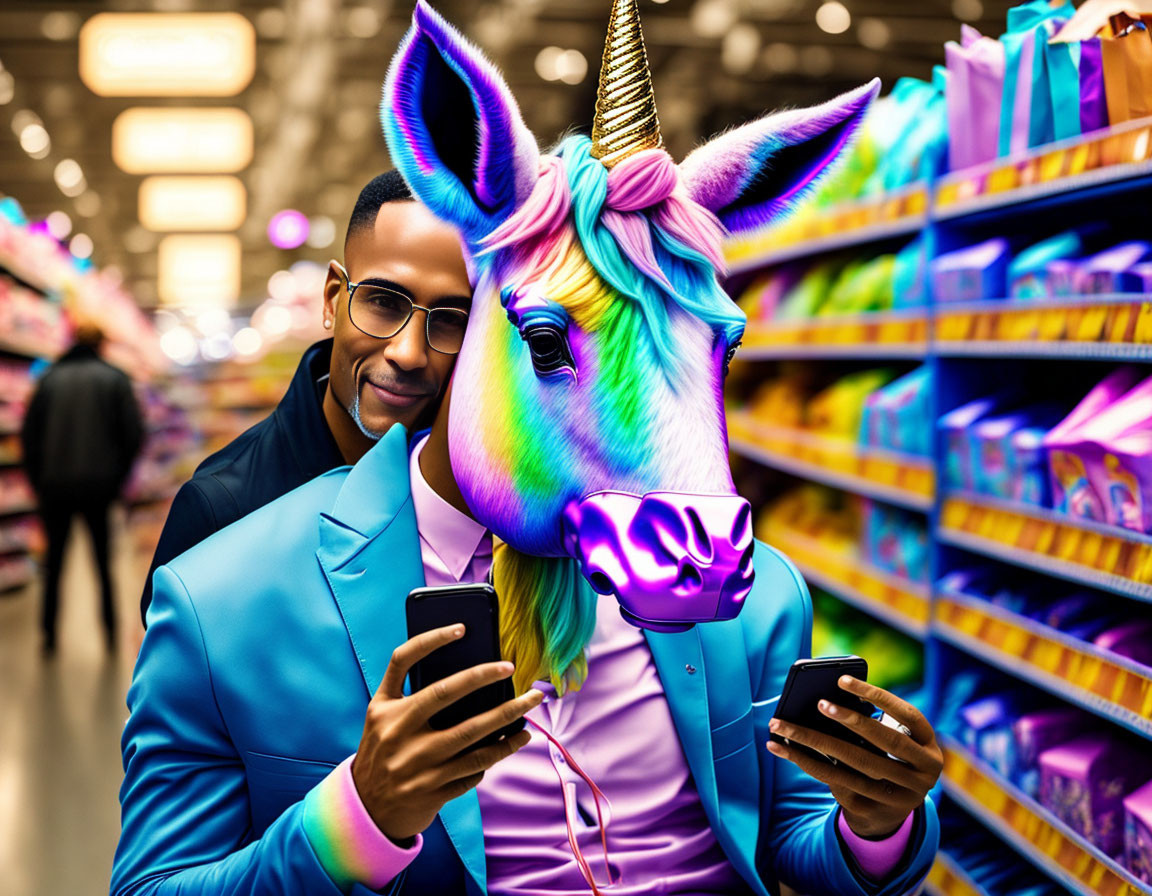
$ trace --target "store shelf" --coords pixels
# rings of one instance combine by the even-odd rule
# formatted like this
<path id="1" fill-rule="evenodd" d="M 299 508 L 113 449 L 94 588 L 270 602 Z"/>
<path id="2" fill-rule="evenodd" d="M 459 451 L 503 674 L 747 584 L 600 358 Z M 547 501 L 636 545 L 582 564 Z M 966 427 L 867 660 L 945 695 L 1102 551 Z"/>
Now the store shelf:
<path id="1" fill-rule="evenodd" d="M 824 589 L 840 599 L 882 620 L 893 627 L 922 641 L 928 634 L 930 614 L 930 590 L 927 585 L 914 582 L 872 566 L 854 553 L 837 551 L 824 542 L 801 533 L 775 529 L 762 533 L 766 541 L 789 557 L 810 585 Z"/>
<path id="2" fill-rule="evenodd" d="M 1152 538 L 1131 531 L 1079 520 L 1050 511 L 968 494 L 952 493 L 943 499 L 936 535 L 940 541 L 1004 561 L 1141 600 L 1152 601 Z"/>
<path id="3" fill-rule="evenodd" d="M 939 851 L 924 885 L 924 892 L 933 896 L 988 896 L 987 892 L 972 880 L 957 862 L 947 852 Z"/>
<path id="4" fill-rule="evenodd" d="M 928 223 L 929 186 L 923 182 L 881 196 L 840 205 L 743 236 L 730 238 L 725 246 L 730 276 L 814 255 L 900 236 L 915 234 Z"/>
<path id="5" fill-rule="evenodd" d="M 935 185 L 933 219 L 944 220 L 1025 205 L 1053 197 L 1068 197 L 1081 192 L 1106 188 L 1132 189 L 1139 186 L 1152 186 L 1152 119 L 1142 119 L 1037 149 L 944 177 Z"/>
<path id="6" fill-rule="evenodd" d="M 1152 738 L 1152 670 L 1124 657 L 1086 643 L 1040 623 L 971 596 L 947 592 L 937 595 L 934 604 L 933 633 L 954 645 L 1013 675 L 1017 676 L 1146 737 Z"/>
<path id="7" fill-rule="evenodd" d="M 765 424 L 744 411 L 731 411 L 727 417 L 730 450 L 769 466 L 800 477 L 922 512 L 931 511 L 934 502 L 935 474 L 931 459 L 864 448 L 852 441 L 816 435 L 808 432 Z"/>
<path id="8" fill-rule="evenodd" d="M 31 513 L 36 510 L 36 505 L 32 502 L 20 502 L 7 506 L 0 506 L 0 517 L 8 517 Z"/>
<path id="9" fill-rule="evenodd" d="M 1102 896 L 1152 896 L 1152 889 L 1140 883 L 1131 873 L 1065 825 L 1050 812 L 983 763 L 957 742 L 947 737 L 940 737 L 945 757 L 943 783 L 945 791 L 970 813 L 997 833 L 1010 845 L 1043 871 L 1074 892 Z"/>
<path id="10" fill-rule="evenodd" d="M 905 312 L 883 312 L 782 322 L 750 322 L 745 331 L 739 357 L 746 360 L 758 360 L 796 358 L 896 358 L 923 359 L 928 353 L 928 319 L 925 309 Z"/>
<path id="11" fill-rule="evenodd" d="M 959 305 L 937 305 L 933 323 L 933 350 L 941 356 L 1078 358 L 1092 360 L 1152 361 L 1152 295 L 1108 295 L 1047 300 L 1001 300 Z"/>
<path id="12" fill-rule="evenodd" d="M 55 349 L 45 345 L 37 345 L 8 339 L 0 338 L 0 353 L 6 353 L 33 360 L 55 357 L 56 353 Z"/>

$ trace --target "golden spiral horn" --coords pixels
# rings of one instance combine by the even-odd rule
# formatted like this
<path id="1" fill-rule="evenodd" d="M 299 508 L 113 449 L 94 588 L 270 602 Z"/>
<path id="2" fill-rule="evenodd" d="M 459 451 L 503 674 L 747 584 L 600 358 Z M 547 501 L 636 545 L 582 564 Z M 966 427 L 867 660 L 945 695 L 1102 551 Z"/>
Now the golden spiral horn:
<path id="1" fill-rule="evenodd" d="M 613 0 L 608 33 L 603 54 L 593 126 L 591 154 L 609 168 L 628 156 L 640 150 L 663 147 L 650 72 L 641 28 L 638 0 Z"/>

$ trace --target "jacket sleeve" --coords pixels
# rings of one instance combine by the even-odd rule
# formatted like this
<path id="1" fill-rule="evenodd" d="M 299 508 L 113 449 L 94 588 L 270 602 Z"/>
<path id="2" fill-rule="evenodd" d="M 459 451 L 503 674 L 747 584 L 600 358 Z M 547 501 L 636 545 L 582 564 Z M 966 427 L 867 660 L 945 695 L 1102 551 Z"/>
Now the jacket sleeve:
<path id="1" fill-rule="evenodd" d="M 39 491 L 43 467 L 45 414 L 46 414 L 46 401 L 44 381 L 40 380 L 29 402 L 21 427 L 22 464 L 26 474 L 34 489 Z"/>
<path id="2" fill-rule="evenodd" d="M 156 571 L 222 528 L 213 510 L 211 502 L 195 478 L 182 486 L 175 495 L 157 545 L 146 579 L 141 601 L 141 618 L 146 628 L 148 624 L 148 609 L 153 597 L 153 579 Z"/>
<path id="3" fill-rule="evenodd" d="M 110 893 L 114 896 L 330 896 L 350 890 L 350 884 L 337 885 L 320 860 L 304 825 L 308 797 L 285 810 L 258 838 L 253 836 L 245 770 L 217 706 L 206 650 L 193 604 L 181 580 L 166 566 L 157 572 L 155 598 L 149 613 L 151 625 L 145 637 L 128 694 L 130 716 L 121 739 L 125 776 L 121 790 L 122 830 L 113 865 Z"/>
<path id="4" fill-rule="evenodd" d="M 938 847 L 939 829 L 935 809 L 929 798 L 916 812 L 910 841 L 901 862 L 883 881 L 874 882 L 862 871 L 836 829 L 839 807 L 826 786 L 809 776 L 792 763 L 774 756 L 764 747 L 769 738 L 768 726 L 791 663 L 811 655 L 812 604 L 806 584 L 791 562 L 775 551 L 771 552 L 786 571 L 767 576 L 764 584 L 776 592 L 772 603 L 783 606 L 779 623 L 772 628 L 753 708 L 754 729 L 761 770 L 762 835 L 756 862 L 771 869 L 774 877 L 800 892 L 831 894 L 838 896 L 899 896 L 914 892 L 930 869 Z M 756 585 L 760 585 L 761 573 L 758 568 Z"/>

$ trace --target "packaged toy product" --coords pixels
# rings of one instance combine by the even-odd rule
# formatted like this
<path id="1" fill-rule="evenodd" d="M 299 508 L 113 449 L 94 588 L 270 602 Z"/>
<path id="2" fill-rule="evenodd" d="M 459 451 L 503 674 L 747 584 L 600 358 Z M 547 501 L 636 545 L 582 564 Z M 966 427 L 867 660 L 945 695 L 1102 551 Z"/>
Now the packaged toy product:
<path id="1" fill-rule="evenodd" d="M 1124 842 L 1123 798 L 1148 780 L 1152 773 L 1142 750 L 1104 733 L 1091 733 L 1040 753 L 1041 780 L 1039 800 L 1065 823 L 1108 855 L 1115 857 L 1121 852 Z"/>
<path id="2" fill-rule="evenodd" d="M 1025 299 L 1046 298 L 1053 295 L 1049 282 L 1049 267 L 1053 262 L 1076 259 L 1082 251 L 1082 239 L 1077 231 L 1068 231 L 1024 249 L 1013 258 L 1008 269 L 1008 293 L 1012 299 Z"/>
<path id="3" fill-rule="evenodd" d="M 938 302 L 973 302 L 988 299 L 1003 299 L 1007 294 L 1007 276 L 1011 250 L 1010 244 L 1004 238 L 996 238 L 973 246 L 941 255 L 931 263 L 933 293 Z"/>
<path id="4" fill-rule="evenodd" d="M 1039 757 L 1044 751 L 1073 739 L 1081 733 L 1090 729 L 1091 721 L 1085 713 L 1072 707 L 1059 707 L 1026 713 L 1011 723 L 1015 745 L 1016 765 L 1010 777 L 1024 792 L 1034 797 L 1038 794 L 1040 786 L 1040 772 Z"/>
<path id="5" fill-rule="evenodd" d="M 1152 258 L 1152 244 L 1140 241 L 1130 241 L 1101 252 L 1082 262 L 1076 277 L 1076 291 L 1081 294 L 1105 294 L 1139 292 L 1142 284 L 1140 276 L 1131 272 L 1133 267 Z"/>
<path id="6" fill-rule="evenodd" d="M 1125 865 L 1141 881 L 1152 884 L 1152 781 L 1135 791 L 1124 799 L 1125 825 L 1124 837 L 1125 845 Z"/>

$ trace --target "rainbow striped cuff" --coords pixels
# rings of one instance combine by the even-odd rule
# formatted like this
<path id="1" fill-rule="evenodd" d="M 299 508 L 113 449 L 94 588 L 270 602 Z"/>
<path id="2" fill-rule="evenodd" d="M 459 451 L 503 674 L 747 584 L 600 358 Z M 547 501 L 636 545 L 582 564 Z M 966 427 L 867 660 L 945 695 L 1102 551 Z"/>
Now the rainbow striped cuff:
<path id="1" fill-rule="evenodd" d="M 355 787 L 351 771 L 353 757 L 349 757 L 308 793 L 303 806 L 303 824 L 305 833 L 325 871 L 341 889 L 346 890 L 357 883 L 375 890 L 382 889 L 415 859 L 422 846 L 422 836 L 417 834 L 414 845 L 407 849 L 400 848 L 378 828 L 365 808 Z"/>

